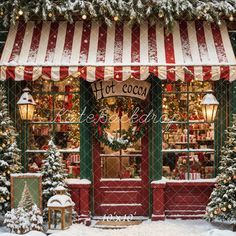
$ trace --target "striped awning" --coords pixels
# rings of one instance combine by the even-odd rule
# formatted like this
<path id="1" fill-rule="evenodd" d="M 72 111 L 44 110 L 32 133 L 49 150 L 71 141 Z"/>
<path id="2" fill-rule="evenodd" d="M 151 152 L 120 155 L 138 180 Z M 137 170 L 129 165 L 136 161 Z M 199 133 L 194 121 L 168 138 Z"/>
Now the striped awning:
<path id="1" fill-rule="evenodd" d="M 172 81 L 178 80 L 187 81 L 194 79 L 201 80 L 217 80 L 221 78 L 232 81 L 236 78 L 236 62 L 230 41 L 226 25 L 223 22 L 221 26 L 201 21 L 189 22 L 184 21 L 176 23 L 172 33 L 168 33 L 164 27 L 158 24 L 151 25 L 146 22 L 139 25 L 130 26 L 127 24 L 116 23 L 110 27 L 104 24 L 100 25 L 96 22 L 78 21 L 72 24 L 65 22 L 40 22 L 42 23 L 31 22 L 25 23 L 21 22 L 11 26 L 1 58 L 0 63 L 0 79 L 3 80 L 10 78 L 17 80 L 35 80 L 41 77 L 57 81 L 65 78 L 69 76 L 74 76 L 81 77 L 89 81 L 93 81 L 97 79 L 103 79 L 107 80 L 113 78 L 119 81 L 125 80 L 131 77 L 144 80 L 152 73 L 161 79 L 168 79 Z"/>

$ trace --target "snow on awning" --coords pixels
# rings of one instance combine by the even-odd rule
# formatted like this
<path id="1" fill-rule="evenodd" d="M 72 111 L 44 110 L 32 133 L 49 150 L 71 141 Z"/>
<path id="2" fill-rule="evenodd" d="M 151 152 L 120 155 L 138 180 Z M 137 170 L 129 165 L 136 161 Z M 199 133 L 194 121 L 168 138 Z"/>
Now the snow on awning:
<path id="1" fill-rule="evenodd" d="M 191 22 L 184 21 L 176 23 L 172 33 L 168 33 L 165 28 L 158 24 L 152 25 L 144 22 L 140 25 L 129 26 L 128 24 L 117 23 L 109 27 L 104 24 L 100 25 L 96 22 L 78 21 L 72 24 L 65 22 L 40 22 L 42 23 L 30 22 L 26 23 L 20 22 L 10 27 L 8 37 L 0 61 L 0 79 L 3 80 L 10 78 L 17 80 L 35 80 L 41 77 L 57 81 L 70 76 L 79 76 L 89 81 L 93 81 L 97 79 L 108 79 L 113 78 L 119 81 L 125 80 L 131 77 L 143 80 L 147 78 L 151 72 L 161 79 L 168 79 L 172 81 L 178 80 L 187 81 L 194 78 L 200 80 L 217 80 L 221 78 L 232 81 L 236 78 L 236 62 L 230 41 L 226 25 L 223 22 L 221 26 L 201 21 Z"/>

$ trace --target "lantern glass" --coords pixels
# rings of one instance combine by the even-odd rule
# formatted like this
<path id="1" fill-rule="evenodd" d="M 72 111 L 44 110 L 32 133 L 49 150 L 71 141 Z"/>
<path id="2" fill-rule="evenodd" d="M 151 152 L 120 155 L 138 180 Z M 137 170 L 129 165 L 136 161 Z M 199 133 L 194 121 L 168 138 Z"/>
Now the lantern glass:
<path id="1" fill-rule="evenodd" d="M 216 115 L 218 107 L 218 105 L 214 104 L 210 104 L 212 105 L 202 105 L 202 110 L 204 118 L 205 121 L 208 122 L 214 122 Z"/>
<path id="2" fill-rule="evenodd" d="M 62 228 L 62 214 L 61 210 L 50 209 L 49 211 L 50 211 L 49 225 L 49 229 L 56 230 L 61 230 Z"/>
<path id="3" fill-rule="evenodd" d="M 201 105 L 204 118 L 205 121 L 210 123 L 213 122 L 214 122 L 219 104 L 219 103 L 215 97 L 212 93 L 209 93 L 205 95 L 202 100 Z"/>
<path id="4" fill-rule="evenodd" d="M 72 210 L 68 208 L 66 209 L 65 210 L 65 228 L 69 228 L 72 224 Z"/>
<path id="5" fill-rule="evenodd" d="M 35 109 L 35 105 L 31 104 L 18 104 L 20 116 L 22 120 L 33 120 L 34 113 Z"/>

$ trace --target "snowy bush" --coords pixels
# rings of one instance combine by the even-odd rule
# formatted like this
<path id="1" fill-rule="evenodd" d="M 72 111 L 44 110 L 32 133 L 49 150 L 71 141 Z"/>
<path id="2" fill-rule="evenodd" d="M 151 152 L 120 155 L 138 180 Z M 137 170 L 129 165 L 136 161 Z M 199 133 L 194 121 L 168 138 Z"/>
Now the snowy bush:
<path id="1" fill-rule="evenodd" d="M 24 209 L 20 207 L 7 212 L 5 215 L 4 225 L 5 224 L 7 228 L 9 228 L 11 233 L 22 234 L 24 234 L 32 230 L 43 231 L 43 220 L 40 209 L 36 206 L 38 205 L 33 205 L 31 211 L 28 212 L 24 210 Z"/>
<path id="2" fill-rule="evenodd" d="M 11 233 L 22 234 L 26 233 L 31 230 L 30 229 L 29 214 L 22 208 L 16 208 L 18 209 L 13 209 L 10 211 L 6 213 L 4 223 L 5 224 L 7 228 L 9 228 Z"/>

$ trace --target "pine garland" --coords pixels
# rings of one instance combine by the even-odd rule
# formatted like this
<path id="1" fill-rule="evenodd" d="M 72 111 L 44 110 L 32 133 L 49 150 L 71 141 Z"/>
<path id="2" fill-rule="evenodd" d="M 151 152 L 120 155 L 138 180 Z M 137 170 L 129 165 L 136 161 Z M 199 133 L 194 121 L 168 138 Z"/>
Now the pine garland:
<path id="1" fill-rule="evenodd" d="M 121 21 L 125 20 L 131 23 L 139 23 L 148 20 L 153 23 L 158 21 L 171 28 L 176 20 L 195 20 L 200 19 L 220 24 L 222 19 L 228 19 L 233 21 L 236 16 L 236 0 L 163 0 L 30 0 L 7 0 L 0 2 L 0 17 L 2 17 L 3 23 L 6 27 L 10 23 L 14 23 L 21 18 L 26 21 L 34 19 L 43 20 L 50 20 L 55 21 L 63 18 L 72 23 L 74 19 L 88 19 L 103 22 L 109 25 L 114 21 Z"/>

